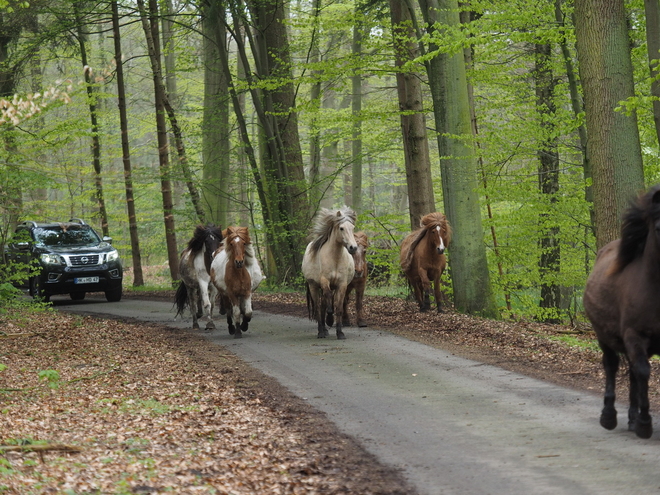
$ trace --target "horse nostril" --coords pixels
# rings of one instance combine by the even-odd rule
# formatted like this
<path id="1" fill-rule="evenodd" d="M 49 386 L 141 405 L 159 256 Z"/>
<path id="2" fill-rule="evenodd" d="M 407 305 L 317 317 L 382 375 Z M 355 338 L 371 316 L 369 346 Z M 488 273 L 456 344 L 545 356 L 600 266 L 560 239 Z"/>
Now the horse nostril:
<path id="1" fill-rule="evenodd" d="M 354 254 L 357 250 L 357 246 L 350 246 L 349 245 L 348 250 L 350 254 Z"/>
<path id="2" fill-rule="evenodd" d="M 439 247 L 437 248 L 438 254 L 443 254 L 444 252 L 444 248 Z"/>

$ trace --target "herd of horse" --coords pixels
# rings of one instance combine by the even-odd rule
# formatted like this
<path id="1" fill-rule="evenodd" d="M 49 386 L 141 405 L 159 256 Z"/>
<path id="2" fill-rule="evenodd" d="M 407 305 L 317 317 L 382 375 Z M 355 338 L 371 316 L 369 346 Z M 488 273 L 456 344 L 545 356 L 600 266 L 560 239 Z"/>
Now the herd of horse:
<path id="1" fill-rule="evenodd" d="M 188 306 L 192 314 L 193 328 L 198 329 L 200 319 L 204 319 L 207 331 L 215 329 L 213 314 L 215 303 L 219 302 L 219 312 L 227 317 L 229 333 L 239 339 L 247 329 L 252 316 L 251 295 L 265 278 L 256 257 L 247 227 L 230 226 L 224 230 L 212 225 L 198 225 L 181 255 L 179 266 L 180 282 L 175 297 L 178 318 Z M 336 338 L 345 339 L 343 327 L 351 324 L 348 308 L 351 294 L 355 293 L 356 326 L 367 327 L 363 312 L 364 294 L 368 277 L 368 266 L 366 257 L 369 241 L 366 232 L 354 232 L 357 216 L 351 208 L 345 206 L 337 210 L 322 208 L 315 217 L 310 238 L 302 262 L 302 270 L 306 283 L 307 305 L 310 318 L 318 324 L 318 339 L 329 336 L 328 327 L 336 326 Z M 446 266 L 445 250 L 451 239 L 451 229 L 443 213 L 434 212 L 421 218 L 420 228 L 409 234 L 402 243 L 400 256 L 402 269 L 409 282 L 421 311 L 429 310 L 432 283 L 438 311 L 442 311 L 441 306 L 440 278 Z"/>
<path id="2" fill-rule="evenodd" d="M 649 357 L 660 353 L 660 184 L 638 197 L 625 212 L 620 238 L 600 248 L 582 298 L 586 314 L 591 322 L 601 349 L 605 380 L 604 405 L 599 423 L 607 430 L 617 427 L 617 412 L 615 408 L 615 383 L 621 355 L 628 361 L 629 390 L 628 428 L 641 438 L 650 438 L 653 431 L 648 394 L 650 371 Z M 207 330 L 216 328 L 212 316 L 215 303 L 219 301 L 221 314 L 226 314 L 230 334 L 239 339 L 247 329 L 252 316 L 251 294 L 265 278 L 258 264 L 247 227 L 229 227 L 223 231 L 213 226 L 197 226 L 180 260 L 181 282 L 176 293 L 177 317 L 189 305 L 193 319 L 193 328 L 199 328 L 198 318 L 205 317 Z M 363 314 L 363 297 L 368 275 L 366 256 L 369 241 L 365 232 L 354 232 L 357 215 L 349 207 L 336 210 L 321 209 L 315 217 L 310 241 L 306 248 L 301 269 L 305 278 L 309 317 L 317 322 L 318 339 L 329 336 L 328 327 L 336 326 L 336 338 L 346 339 L 342 326 L 350 326 L 348 311 L 349 295 L 355 291 L 357 326 L 366 326 Z M 421 311 L 431 308 L 431 284 L 438 312 L 442 311 L 441 304 L 440 278 L 447 264 L 445 251 L 451 240 L 452 230 L 444 214 L 435 212 L 422 217 L 419 228 L 406 236 L 400 246 L 400 264 Z"/>

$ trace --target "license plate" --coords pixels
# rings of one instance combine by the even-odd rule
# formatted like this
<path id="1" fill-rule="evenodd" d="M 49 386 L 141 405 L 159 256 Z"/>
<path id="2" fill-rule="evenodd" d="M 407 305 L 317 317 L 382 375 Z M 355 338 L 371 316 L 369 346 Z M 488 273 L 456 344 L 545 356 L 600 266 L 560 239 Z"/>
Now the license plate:
<path id="1" fill-rule="evenodd" d="M 97 283 L 99 282 L 99 278 L 98 276 L 95 276 L 91 277 L 83 277 L 75 278 L 74 281 L 75 284 L 80 284 Z"/>

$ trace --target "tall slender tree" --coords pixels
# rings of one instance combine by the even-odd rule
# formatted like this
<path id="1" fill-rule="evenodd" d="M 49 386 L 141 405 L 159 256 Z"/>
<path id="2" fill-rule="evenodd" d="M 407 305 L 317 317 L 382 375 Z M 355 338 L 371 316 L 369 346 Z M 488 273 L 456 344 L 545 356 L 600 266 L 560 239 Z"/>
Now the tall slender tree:
<path id="1" fill-rule="evenodd" d="M 117 86 L 122 152 L 122 158 L 124 169 L 124 177 L 129 227 L 133 273 L 133 286 L 137 287 L 145 284 L 143 274 L 135 204 L 128 132 L 128 124 L 126 104 L 126 97 L 122 55 L 120 26 L 117 0 L 112 0 L 111 4 Z"/>
<path id="2" fill-rule="evenodd" d="M 435 203 L 427 134 L 420 77 L 416 72 L 404 69 L 404 66 L 418 56 L 418 45 L 415 39 L 411 10 L 405 0 L 390 0 L 390 9 L 394 46 L 398 101 L 399 105 L 408 193 L 410 224 L 412 229 L 418 229 L 422 216 L 435 211 Z"/>

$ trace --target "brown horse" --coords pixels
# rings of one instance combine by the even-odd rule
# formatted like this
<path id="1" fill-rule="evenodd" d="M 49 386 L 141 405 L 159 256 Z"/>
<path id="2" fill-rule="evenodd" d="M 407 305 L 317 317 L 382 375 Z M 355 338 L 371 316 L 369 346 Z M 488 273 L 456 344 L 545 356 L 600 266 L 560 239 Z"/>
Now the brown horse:
<path id="1" fill-rule="evenodd" d="M 339 210 L 335 211 L 322 208 L 316 217 L 312 234 L 314 238 L 307 246 L 302 263 L 302 271 L 307 283 L 307 305 L 310 318 L 316 320 L 318 325 L 318 338 L 324 338 L 328 336 L 326 325 L 332 326 L 336 318 L 336 335 L 338 339 L 346 339 L 342 326 L 343 303 L 347 287 L 355 275 L 355 264 L 352 255 L 358 249 L 354 236 L 354 226 L 357 216 L 353 210 L 345 206 Z"/>
<path id="2" fill-rule="evenodd" d="M 415 298 L 419 305 L 421 311 L 426 311 L 430 309 L 430 285 L 433 281 L 434 294 L 438 312 L 442 312 L 441 303 L 440 278 L 446 266 L 446 257 L 444 252 L 451 240 L 451 228 L 444 214 L 435 211 L 423 217 L 420 222 L 421 228 L 409 234 L 401 244 L 400 253 L 400 265 L 410 285 L 413 289 Z"/>
<path id="3" fill-rule="evenodd" d="M 598 253 L 593 270 L 587 281 L 583 299 L 585 310 L 592 324 L 603 353 L 603 364 L 605 375 L 604 407 L 599 422 L 605 428 L 611 430 L 617 426 L 617 413 L 615 407 L 615 379 L 620 360 L 619 354 L 624 355 L 629 364 L 630 391 L 628 417 L 628 428 L 641 438 L 649 438 L 652 434 L 652 420 L 649 413 L 648 384 L 650 373 L 649 357 L 660 352 L 660 185 L 656 185 L 637 199 L 624 215 L 620 239 L 605 245 Z"/>
<path id="4" fill-rule="evenodd" d="M 247 331 L 252 315 L 251 294 L 265 278 L 257 261 L 247 227 L 239 227 L 229 226 L 224 232 L 225 237 L 221 245 L 216 252 L 211 267 L 211 278 L 221 297 L 221 302 L 225 307 L 229 332 L 236 338 L 242 338 L 242 332 Z"/>
<path id="5" fill-rule="evenodd" d="M 367 325 L 363 317 L 363 301 L 368 275 L 368 269 L 366 259 L 366 252 L 369 244 L 367 235 L 363 232 L 358 232 L 354 234 L 357 244 L 357 249 L 353 255 L 355 266 L 355 274 L 353 279 L 347 287 L 343 305 L 343 326 L 350 326 L 350 317 L 348 311 L 349 300 L 351 292 L 355 290 L 355 299 L 356 321 L 358 327 L 366 327 Z"/>

